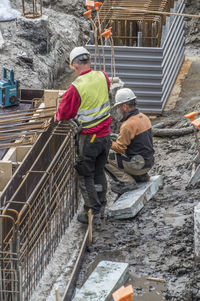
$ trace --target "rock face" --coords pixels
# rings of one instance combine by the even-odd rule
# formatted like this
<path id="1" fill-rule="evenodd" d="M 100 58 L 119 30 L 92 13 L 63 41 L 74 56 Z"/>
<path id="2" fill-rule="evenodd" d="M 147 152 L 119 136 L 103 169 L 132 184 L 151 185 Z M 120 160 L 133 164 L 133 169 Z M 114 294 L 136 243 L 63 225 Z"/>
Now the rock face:
<path id="1" fill-rule="evenodd" d="M 67 1 L 61 0 L 57 1 L 51 0 L 44 1 L 43 16 L 37 19 L 27 19 L 21 16 L 14 21 L 10 22 L 1 22 L 0 27 L 5 46 L 0 50 L 1 62 L 1 67 L 4 66 L 9 69 L 13 69 L 15 73 L 15 78 L 21 81 L 21 87 L 36 88 L 51 88 L 55 87 L 57 80 L 69 72 L 68 63 L 69 52 L 76 46 L 84 45 L 87 41 L 90 28 L 88 21 L 83 16 L 84 6 L 83 2 L 73 1 L 69 0 Z M 22 12 L 19 1 L 13 1 L 12 7 Z"/>

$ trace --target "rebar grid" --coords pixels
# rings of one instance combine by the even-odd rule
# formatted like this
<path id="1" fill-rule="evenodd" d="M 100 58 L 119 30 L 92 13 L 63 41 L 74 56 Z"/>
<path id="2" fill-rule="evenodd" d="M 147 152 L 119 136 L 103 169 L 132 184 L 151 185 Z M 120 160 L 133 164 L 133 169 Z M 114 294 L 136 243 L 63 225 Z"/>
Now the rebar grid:
<path id="1" fill-rule="evenodd" d="M 26 0 L 22 0 L 22 15 L 27 18 L 32 18 L 30 19 L 38 18 L 42 16 L 42 0 L 29 0 L 31 1 Z"/>
<path id="2" fill-rule="evenodd" d="M 148 11 L 162 11 L 169 12 L 172 7 L 173 9 L 175 0 L 134 0 L 136 1 L 128 0 L 105 0 L 100 10 L 99 17 L 100 15 L 101 28 L 104 29 L 112 26 L 112 30 L 114 43 L 115 46 L 131 46 L 154 47 L 160 47 L 161 41 L 162 27 L 166 22 L 166 16 L 160 15 L 155 15 L 151 13 L 148 13 Z M 138 38 L 139 40 L 138 33 L 140 32 L 142 37 L 141 44 L 142 45 L 138 45 Z M 115 9 L 118 7 L 124 8 L 121 10 Z M 132 8 L 135 11 L 131 11 Z"/>
<path id="3" fill-rule="evenodd" d="M 32 169 L 27 172 L 14 198 L 7 203 L 0 216 L 1 227 L 0 260 L 1 267 L 0 274 L 0 293 L 1 301 L 14 301 L 29 300 L 32 291 L 36 286 L 42 275 L 46 266 L 50 260 L 61 238 L 73 217 L 78 207 L 78 200 L 77 177 L 73 167 L 75 161 L 74 132 L 72 126 L 64 124 L 59 124 L 51 134 L 49 141 L 43 149 L 43 152 L 51 152 L 53 147 L 55 155 L 50 161 L 46 169 L 34 170 Z M 28 191 L 30 182 L 33 177 L 37 177 L 38 183 L 33 191 Z M 18 195 L 25 196 L 24 200 L 18 200 Z M 59 140 L 58 150 L 56 144 Z M 21 193 L 22 188 L 24 192 Z"/>

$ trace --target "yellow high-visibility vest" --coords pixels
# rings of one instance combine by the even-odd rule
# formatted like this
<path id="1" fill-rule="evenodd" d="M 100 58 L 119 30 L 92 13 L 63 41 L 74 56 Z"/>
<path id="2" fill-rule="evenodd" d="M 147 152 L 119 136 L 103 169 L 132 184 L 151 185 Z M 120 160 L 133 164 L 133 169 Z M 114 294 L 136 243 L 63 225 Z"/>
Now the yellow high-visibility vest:
<path id="1" fill-rule="evenodd" d="M 81 102 L 77 114 L 77 119 L 79 123 L 81 123 L 83 128 L 90 128 L 95 126 L 99 124 L 110 116 L 110 106 L 108 88 L 107 81 L 105 75 L 100 71 L 91 71 L 87 73 L 78 77 L 72 84 L 77 90 L 80 96 Z"/>

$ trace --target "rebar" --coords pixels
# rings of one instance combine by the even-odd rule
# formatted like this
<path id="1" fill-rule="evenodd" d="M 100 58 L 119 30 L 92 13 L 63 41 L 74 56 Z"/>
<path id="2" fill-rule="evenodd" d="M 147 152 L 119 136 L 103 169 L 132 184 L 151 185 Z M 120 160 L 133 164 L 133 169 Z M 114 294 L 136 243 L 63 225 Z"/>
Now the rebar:
<path id="1" fill-rule="evenodd" d="M 10 200 L 5 205 L 0 216 L 1 235 L 0 246 L 0 293 L 1 301 L 16 300 L 22 300 L 27 301 L 40 279 L 60 240 L 76 211 L 79 202 L 77 190 L 77 176 L 74 167 L 75 158 L 74 133 L 74 126 L 69 123 L 59 123 L 50 135 L 41 151 L 35 160 L 34 165 L 28 170 L 19 186 Z"/>
<path id="2" fill-rule="evenodd" d="M 113 38 L 115 46 L 137 46 L 138 34 L 138 30 L 142 35 L 142 47 L 160 47 L 161 41 L 162 31 L 162 27 L 166 22 L 166 16 L 175 15 L 183 16 L 183 14 L 171 13 L 170 9 L 174 7 L 175 0 L 111 0 L 105 0 L 99 12 L 99 17 L 102 28 L 106 29 L 112 25 Z M 96 17 L 96 23 L 100 22 Z"/>
<path id="3" fill-rule="evenodd" d="M 42 16 L 42 0 L 31 0 L 31 4 L 29 0 L 22 0 L 22 15 L 27 18 L 31 18 L 33 19 L 38 18 Z"/>

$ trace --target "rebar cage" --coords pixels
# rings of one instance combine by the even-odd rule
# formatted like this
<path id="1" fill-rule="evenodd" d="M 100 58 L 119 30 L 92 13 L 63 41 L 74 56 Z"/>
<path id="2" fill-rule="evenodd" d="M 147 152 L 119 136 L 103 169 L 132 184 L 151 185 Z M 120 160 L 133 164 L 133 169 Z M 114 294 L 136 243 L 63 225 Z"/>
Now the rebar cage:
<path id="1" fill-rule="evenodd" d="M 125 46 L 156 47 L 160 47 L 161 41 L 162 30 L 162 26 L 166 24 L 166 15 L 156 15 L 148 12 L 148 11 L 169 12 L 172 7 L 173 9 L 175 0 L 125 0 L 105 0 L 99 13 L 99 17 L 101 25 L 101 30 L 105 30 L 105 28 L 112 27 L 113 38 L 115 46 Z M 123 8 L 123 10 L 117 9 L 117 7 Z M 141 11 L 143 10 L 147 11 L 146 13 Z M 98 21 L 96 18 L 96 26 Z M 141 38 L 140 43 L 138 40 Z M 99 44 L 100 42 L 100 36 L 99 38 Z"/>
<path id="2" fill-rule="evenodd" d="M 74 131 L 70 123 L 58 125 L 53 131 L 44 146 L 40 154 L 36 159 L 34 164 L 24 177 L 22 182 L 13 196 L 1 210 L 0 221 L 0 231 L 1 235 L 0 250 L 0 301 L 21 301 L 29 300 L 32 292 L 38 283 L 60 240 L 73 217 L 78 207 L 78 199 L 77 176 L 73 166 L 75 161 Z"/>
<path id="3" fill-rule="evenodd" d="M 27 18 L 32 18 L 30 19 L 38 18 L 42 16 L 42 0 L 22 0 L 22 15 Z"/>

